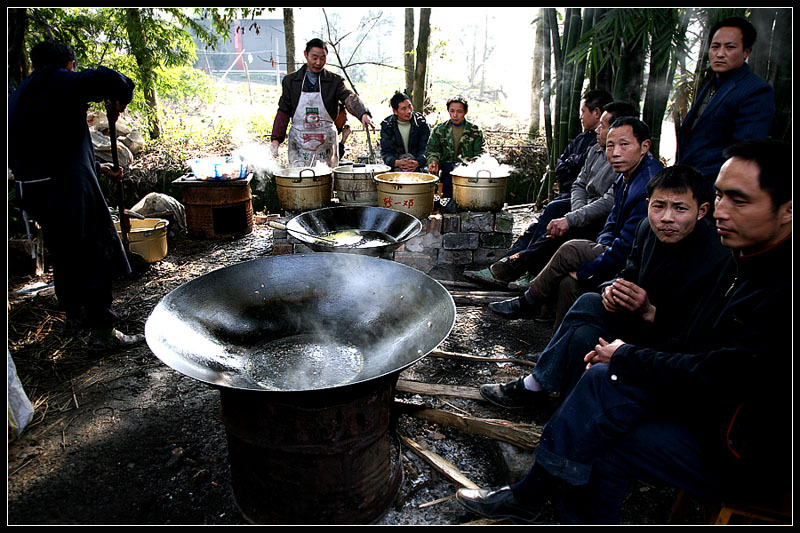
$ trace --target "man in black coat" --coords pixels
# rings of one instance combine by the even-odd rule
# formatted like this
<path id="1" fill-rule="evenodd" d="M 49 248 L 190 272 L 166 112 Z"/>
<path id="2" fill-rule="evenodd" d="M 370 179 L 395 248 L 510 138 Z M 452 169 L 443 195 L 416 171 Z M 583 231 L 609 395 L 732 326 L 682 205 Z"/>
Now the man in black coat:
<path id="1" fill-rule="evenodd" d="M 792 385 L 792 250 L 791 147 L 786 143 L 765 140 L 740 143 L 726 150 L 726 160 L 715 183 L 716 197 L 714 216 L 722 244 L 732 250 L 738 273 L 731 285 L 724 275 L 708 300 L 699 305 L 681 340 L 662 351 L 626 343 L 620 339 L 609 342 L 601 339 L 585 359 L 589 367 L 569 396 L 546 425 L 537 448 L 533 467 L 521 482 L 495 491 L 460 489 L 456 497 L 466 508 L 480 515 L 534 522 L 547 501 L 555 501 L 563 523 L 616 523 L 631 478 L 666 483 L 705 499 L 735 498 L 753 501 L 785 494 L 791 489 Z"/>
<path id="2" fill-rule="evenodd" d="M 422 171 L 427 165 L 426 150 L 431 131 L 424 116 L 420 112 L 415 112 L 410 98 L 403 93 L 398 92 L 393 95 L 390 101 L 393 113 L 381 122 L 381 135 L 380 139 L 381 157 L 386 165 L 403 172 L 413 172 Z"/>
<path id="3" fill-rule="evenodd" d="M 13 173 L 24 210 L 42 226 L 46 245 L 52 261 L 55 289 L 60 306 L 66 310 L 68 327 L 88 326 L 91 330 L 90 346 L 99 350 L 130 346 L 144 341 L 143 335 L 126 335 L 114 328 L 117 318 L 112 305 L 112 279 L 130 272 L 130 266 L 98 181 L 97 173 L 102 172 L 113 179 L 121 179 L 121 172 L 115 173 L 110 163 L 99 164 L 95 159 L 86 117 L 89 102 L 105 101 L 110 114 L 119 114 L 133 98 L 134 83 L 119 72 L 103 67 L 76 71 L 74 51 L 67 44 L 46 40 L 30 50 L 34 70 L 9 97 L 9 167 Z M 60 133 L 60 142 L 42 145 L 42 127 Z"/>

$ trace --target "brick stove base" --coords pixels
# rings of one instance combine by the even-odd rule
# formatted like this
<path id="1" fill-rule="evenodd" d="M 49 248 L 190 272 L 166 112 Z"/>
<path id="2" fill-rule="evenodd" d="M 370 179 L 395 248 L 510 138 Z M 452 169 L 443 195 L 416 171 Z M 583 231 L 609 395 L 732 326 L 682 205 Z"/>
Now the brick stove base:
<path id="1" fill-rule="evenodd" d="M 405 264 L 425 273 L 429 273 L 438 267 L 465 267 L 471 265 L 488 265 L 501 258 L 513 242 L 514 216 L 510 212 L 501 211 L 497 213 L 487 212 L 465 212 L 454 214 L 435 214 L 422 221 L 423 226 L 421 233 L 403 244 L 393 252 L 388 252 L 382 257 Z M 311 249 L 300 241 L 292 237 L 284 230 L 275 229 L 273 233 L 273 255 L 300 253 L 314 253 Z M 283 217 L 276 222 L 284 224 L 292 217 Z"/>

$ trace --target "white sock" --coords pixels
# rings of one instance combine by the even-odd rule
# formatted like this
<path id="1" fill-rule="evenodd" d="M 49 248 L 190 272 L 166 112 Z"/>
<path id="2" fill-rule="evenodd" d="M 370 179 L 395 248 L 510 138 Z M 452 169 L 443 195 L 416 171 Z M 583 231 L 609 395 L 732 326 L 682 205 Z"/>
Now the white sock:
<path id="1" fill-rule="evenodd" d="M 526 389 L 536 392 L 541 391 L 542 389 L 541 385 L 537 382 L 533 374 L 529 374 L 524 378 L 523 382 Z"/>

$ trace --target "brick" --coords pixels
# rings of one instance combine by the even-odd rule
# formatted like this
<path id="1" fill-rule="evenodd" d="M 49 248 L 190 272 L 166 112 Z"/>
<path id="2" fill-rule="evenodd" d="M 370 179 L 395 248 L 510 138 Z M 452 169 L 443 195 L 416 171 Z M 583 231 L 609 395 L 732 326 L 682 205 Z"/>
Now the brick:
<path id="1" fill-rule="evenodd" d="M 455 233 L 461 231 L 460 220 L 461 222 L 459 215 L 455 214 L 447 214 L 442 216 L 441 234 L 451 233 Z"/>
<path id="2" fill-rule="evenodd" d="M 449 233 L 442 236 L 442 248 L 445 250 L 467 250 L 465 249 L 474 250 L 479 246 L 479 237 L 477 233 Z"/>
<path id="3" fill-rule="evenodd" d="M 488 248 L 499 248 L 506 249 L 510 248 L 513 242 L 513 237 L 511 234 L 499 233 L 494 232 L 492 233 L 484 233 L 480 234 L 480 246 Z"/>
<path id="4" fill-rule="evenodd" d="M 286 243 L 279 244 L 275 243 L 272 249 L 272 255 L 285 255 L 294 253 L 294 248 L 292 244 Z"/>
<path id="5" fill-rule="evenodd" d="M 438 253 L 421 253 L 405 251 L 407 252 L 396 251 L 394 254 L 394 261 L 411 267 L 424 273 L 428 273 L 437 264 Z M 435 249 L 433 252 L 437 252 Z"/>
<path id="6" fill-rule="evenodd" d="M 453 250 L 441 249 L 438 255 L 438 264 L 463 265 L 470 265 L 473 261 L 473 254 L 471 250 Z"/>
<path id="7" fill-rule="evenodd" d="M 494 230 L 499 233 L 512 234 L 514 226 L 514 219 L 513 214 L 506 212 L 501 212 L 496 215 L 495 220 Z"/>
<path id="8" fill-rule="evenodd" d="M 492 232 L 494 229 L 494 215 L 489 212 L 465 212 L 460 213 L 461 229 L 462 232 Z"/>
<path id="9" fill-rule="evenodd" d="M 473 251 L 473 263 L 481 265 L 486 265 L 491 264 L 501 259 L 505 254 L 506 250 L 498 248 L 479 248 Z"/>

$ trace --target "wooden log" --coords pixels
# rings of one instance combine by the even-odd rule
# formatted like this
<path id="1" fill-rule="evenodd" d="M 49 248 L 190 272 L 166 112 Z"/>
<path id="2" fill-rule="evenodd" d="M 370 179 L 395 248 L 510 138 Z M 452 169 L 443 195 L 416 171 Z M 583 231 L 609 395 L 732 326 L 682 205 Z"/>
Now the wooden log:
<path id="1" fill-rule="evenodd" d="M 465 476 L 457 467 L 437 454 L 429 450 L 398 431 L 397 434 L 402 443 L 431 466 L 455 483 L 465 488 L 478 489 L 479 487 Z"/>
<path id="2" fill-rule="evenodd" d="M 431 422 L 442 424 L 459 430 L 466 433 L 484 436 L 505 442 L 526 449 L 535 449 L 541 435 L 541 431 L 536 425 L 514 423 L 506 420 L 498 419 L 485 419 L 462 415 L 446 411 L 413 405 L 395 400 L 394 404 L 397 409 L 405 414 Z"/>
<path id="3" fill-rule="evenodd" d="M 499 358 L 484 356 L 479 356 L 468 354 L 438 350 L 434 350 L 428 355 L 438 357 L 462 360 L 468 362 L 496 362 L 494 363 L 508 362 L 520 365 L 529 366 L 536 366 L 535 362 L 517 358 Z"/>
<path id="4" fill-rule="evenodd" d="M 484 401 L 477 388 L 471 387 L 441 384 L 433 384 L 421 382 L 399 379 L 396 387 L 397 391 L 412 394 L 417 394 L 433 396 L 447 396 L 473 400 Z"/>

